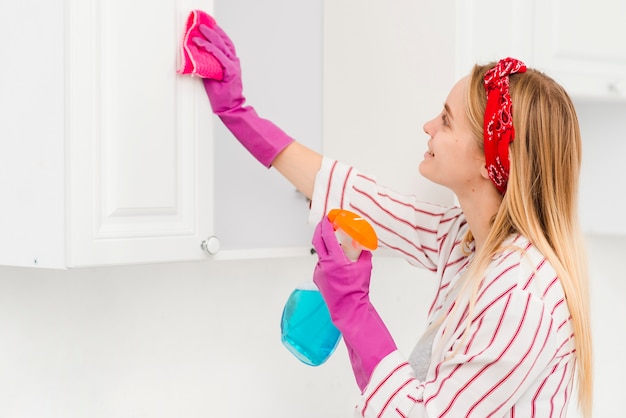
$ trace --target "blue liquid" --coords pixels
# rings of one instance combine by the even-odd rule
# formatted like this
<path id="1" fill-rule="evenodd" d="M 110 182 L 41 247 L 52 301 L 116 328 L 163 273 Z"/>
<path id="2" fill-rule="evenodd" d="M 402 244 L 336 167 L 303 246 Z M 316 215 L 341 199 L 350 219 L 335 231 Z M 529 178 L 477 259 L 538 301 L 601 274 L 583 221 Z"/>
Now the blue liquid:
<path id="1" fill-rule="evenodd" d="M 296 289 L 290 296 L 284 308 L 281 323 L 281 339 L 286 348 L 297 358 L 307 365 L 318 366 L 325 362 L 335 350 L 341 337 L 340 332 L 332 323 L 328 309 L 319 291 L 308 289 Z"/>

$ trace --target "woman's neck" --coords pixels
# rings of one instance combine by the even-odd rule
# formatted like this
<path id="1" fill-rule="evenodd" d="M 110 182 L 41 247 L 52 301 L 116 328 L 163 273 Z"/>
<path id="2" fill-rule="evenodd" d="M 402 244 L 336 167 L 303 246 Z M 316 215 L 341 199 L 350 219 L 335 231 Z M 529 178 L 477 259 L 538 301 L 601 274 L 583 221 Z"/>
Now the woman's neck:
<path id="1" fill-rule="evenodd" d="M 484 243 L 490 231 L 492 219 L 497 212 L 502 202 L 502 197 L 496 189 L 492 185 L 488 185 L 479 189 L 473 189 L 457 195 L 460 206 L 463 211 L 468 224 L 474 238 L 475 246 L 475 251 L 478 251 Z"/>

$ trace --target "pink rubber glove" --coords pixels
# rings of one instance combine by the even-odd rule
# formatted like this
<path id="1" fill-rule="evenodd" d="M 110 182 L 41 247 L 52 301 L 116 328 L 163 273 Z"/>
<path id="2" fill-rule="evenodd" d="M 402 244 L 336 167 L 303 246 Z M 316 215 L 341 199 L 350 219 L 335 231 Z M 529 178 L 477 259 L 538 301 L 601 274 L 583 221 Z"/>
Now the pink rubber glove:
<path id="1" fill-rule="evenodd" d="M 189 74 L 219 80 L 223 79 L 223 69 L 221 65 L 213 55 L 198 51 L 197 45 L 189 40 L 202 35 L 199 33 L 199 26 L 203 24 L 213 28 L 216 23 L 212 16 L 200 10 L 192 10 L 189 15 L 186 22 L 186 28 L 183 37 L 181 48 L 181 67 L 176 71 L 180 74 Z"/>
<path id="2" fill-rule="evenodd" d="M 369 297 L 369 285 L 372 266 L 371 259 L 371 252 L 363 250 L 357 261 L 353 262 L 346 257 L 336 238 L 333 226 L 325 216 L 317 226 L 313 238 L 313 245 L 317 252 L 319 260 L 314 271 L 313 281 L 318 287 L 327 305 L 333 322 L 342 334 L 348 350 L 354 374 L 361 391 L 366 387 L 373 371 L 381 360 L 396 349 L 396 345 L 382 320 L 371 303 Z"/>
<path id="3" fill-rule="evenodd" d="M 222 65 L 224 74 L 222 81 L 206 78 L 202 79 L 213 110 L 213 111 L 246 149 L 259 161 L 269 168 L 276 156 L 294 140 L 270 121 L 259 117 L 252 106 L 244 106 L 245 100 L 243 93 L 240 64 L 233 43 L 225 33 L 217 24 L 212 27 L 203 24 L 198 27 L 202 37 L 195 37 L 191 40 L 198 46 L 198 53 L 212 54 Z"/>

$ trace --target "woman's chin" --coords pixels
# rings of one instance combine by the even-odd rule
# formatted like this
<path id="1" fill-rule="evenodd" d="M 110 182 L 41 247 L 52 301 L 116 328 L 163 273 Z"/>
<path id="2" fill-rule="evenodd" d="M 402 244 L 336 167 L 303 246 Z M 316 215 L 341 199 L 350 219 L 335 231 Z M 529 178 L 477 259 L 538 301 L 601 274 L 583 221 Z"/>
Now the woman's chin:
<path id="1" fill-rule="evenodd" d="M 422 160 L 419 165 L 418 168 L 418 172 L 424 177 L 428 179 L 430 179 L 429 174 L 428 176 L 428 171 L 427 167 L 428 163 L 426 160 Z"/>

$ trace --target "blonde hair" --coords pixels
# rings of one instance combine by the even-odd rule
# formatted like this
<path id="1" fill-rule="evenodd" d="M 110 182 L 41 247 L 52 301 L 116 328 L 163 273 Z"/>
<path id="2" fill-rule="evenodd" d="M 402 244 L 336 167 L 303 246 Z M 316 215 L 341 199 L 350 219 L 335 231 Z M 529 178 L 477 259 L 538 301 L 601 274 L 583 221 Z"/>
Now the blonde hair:
<path id="1" fill-rule="evenodd" d="M 539 249 L 555 269 L 564 290 L 574 329 L 579 400 L 579 405 L 584 417 L 590 417 L 593 397 L 592 354 L 587 264 L 582 234 L 579 227 L 577 208 L 578 182 L 581 160 L 581 138 L 577 116 L 572 102 L 565 90 L 556 82 L 539 71 L 529 69 L 524 73 L 510 75 L 510 90 L 513 106 L 514 141 L 510 146 L 510 174 L 507 190 L 498 211 L 495 215 L 486 241 L 475 257 L 466 276 L 470 278 L 466 286 L 471 287 L 470 313 L 474 304 L 478 287 L 493 255 L 500 249 L 505 238 L 516 232 L 526 237 Z M 484 75 L 495 63 L 482 66 L 474 66 L 467 89 L 466 112 L 479 147 L 483 150 L 483 121 L 486 104 L 486 96 L 483 81 Z M 470 232 L 465 238 L 466 245 L 473 239 Z"/>

